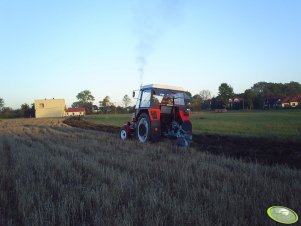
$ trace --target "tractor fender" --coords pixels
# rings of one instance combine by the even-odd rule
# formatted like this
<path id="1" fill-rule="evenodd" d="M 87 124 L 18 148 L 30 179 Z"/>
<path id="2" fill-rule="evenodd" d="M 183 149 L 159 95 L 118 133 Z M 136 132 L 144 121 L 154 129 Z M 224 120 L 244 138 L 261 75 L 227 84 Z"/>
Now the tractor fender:
<path id="1" fill-rule="evenodd" d="M 150 141 L 155 142 L 160 140 L 161 136 L 161 124 L 160 120 L 156 120 L 152 118 L 154 117 L 150 117 L 149 109 L 143 109 L 141 110 L 140 110 L 137 116 L 137 120 L 139 118 L 142 113 L 143 115 L 143 113 L 148 115 L 150 120 L 151 133 L 150 136 Z M 159 113 L 158 115 L 160 115 Z"/>

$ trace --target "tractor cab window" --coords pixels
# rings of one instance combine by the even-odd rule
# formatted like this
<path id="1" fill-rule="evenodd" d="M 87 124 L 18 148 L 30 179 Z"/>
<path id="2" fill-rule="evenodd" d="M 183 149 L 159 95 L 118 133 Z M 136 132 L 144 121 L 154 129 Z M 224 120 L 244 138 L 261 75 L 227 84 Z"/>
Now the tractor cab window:
<path id="1" fill-rule="evenodd" d="M 136 104 L 135 109 L 139 109 L 141 97 L 141 91 L 139 91 L 138 98 Z"/>
<path id="2" fill-rule="evenodd" d="M 150 107 L 151 91 L 152 90 L 144 90 L 142 94 L 141 99 L 140 107 L 144 108 L 145 106 L 145 108 Z"/>
<path id="3" fill-rule="evenodd" d="M 184 94 L 180 92 L 179 92 L 175 94 L 174 97 L 174 101 L 176 105 L 185 105 L 184 96 Z"/>
<path id="4" fill-rule="evenodd" d="M 175 104 L 176 105 L 185 105 L 185 96 L 183 92 L 178 91 L 168 90 L 154 89 L 152 98 L 153 102 L 157 102 L 161 104 L 171 105 Z"/>

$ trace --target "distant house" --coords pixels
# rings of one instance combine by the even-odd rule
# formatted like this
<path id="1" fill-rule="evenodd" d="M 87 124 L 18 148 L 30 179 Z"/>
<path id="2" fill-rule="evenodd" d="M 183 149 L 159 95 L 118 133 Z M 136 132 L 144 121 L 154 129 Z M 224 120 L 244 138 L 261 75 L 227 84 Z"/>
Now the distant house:
<path id="1" fill-rule="evenodd" d="M 100 110 L 98 106 L 97 105 L 93 105 L 92 108 L 92 112 L 94 113 L 98 113 Z"/>
<path id="2" fill-rule="evenodd" d="M 298 95 L 291 97 L 286 97 L 284 98 L 280 101 L 282 108 L 286 108 L 293 107 L 291 108 L 300 107 L 301 99 L 301 94 L 299 95 Z"/>
<path id="3" fill-rule="evenodd" d="M 301 100 L 301 94 L 299 95 L 297 95 L 291 98 L 290 101 L 290 106 L 294 108 L 299 106 L 300 108 L 299 104 L 300 106 Z"/>
<path id="4" fill-rule="evenodd" d="M 65 116 L 84 116 L 86 113 L 85 108 L 69 108 L 65 110 Z"/>
<path id="5" fill-rule="evenodd" d="M 234 97 L 229 99 L 228 104 L 228 109 L 243 109 L 244 107 L 244 99 L 242 97 L 236 96 Z"/>
<path id="6" fill-rule="evenodd" d="M 290 101 L 291 97 L 286 97 L 282 99 L 281 98 L 280 104 L 281 102 L 281 107 L 284 108 L 288 108 L 290 105 Z"/>
<path id="7" fill-rule="evenodd" d="M 65 100 L 63 99 L 56 99 L 52 98 L 54 99 L 39 99 L 35 100 L 35 112 L 36 118 L 57 117 L 63 117 L 65 113 Z"/>

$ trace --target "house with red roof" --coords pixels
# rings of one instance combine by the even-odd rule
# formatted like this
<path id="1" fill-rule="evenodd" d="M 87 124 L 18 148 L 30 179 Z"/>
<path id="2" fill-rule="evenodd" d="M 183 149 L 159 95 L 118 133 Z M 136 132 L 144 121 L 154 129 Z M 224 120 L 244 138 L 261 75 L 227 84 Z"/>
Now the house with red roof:
<path id="1" fill-rule="evenodd" d="M 65 110 L 65 116 L 84 116 L 86 113 L 85 108 L 69 108 Z"/>
<path id="2" fill-rule="evenodd" d="M 300 107 L 301 101 L 301 94 L 299 95 L 298 95 L 291 97 L 286 97 L 282 99 L 280 103 L 281 103 L 282 108 L 287 108 L 292 107 L 290 108 Z"/>
<path id="3" fill-rule="evenodd" d="M 281 102 L 281 107 L 284 108 L 288 108 L 290 105 L 290 101 L 291 97 L 286 97 L 282 99 L 281 98 L 280 104 Z"/>
<path id="4" fill-rule="evenodd" d="M 291 98 L 290 101 L 290 106 L 293 107 L 298 107 L 301 103 L 301 94 L 299 95 L 297 95 Z"/>

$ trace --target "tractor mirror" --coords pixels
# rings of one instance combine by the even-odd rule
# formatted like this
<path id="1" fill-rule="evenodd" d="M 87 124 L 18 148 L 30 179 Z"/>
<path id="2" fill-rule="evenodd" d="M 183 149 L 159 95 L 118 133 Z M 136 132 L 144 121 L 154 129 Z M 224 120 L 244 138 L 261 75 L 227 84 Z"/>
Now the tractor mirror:
<path id="1" fill-rule="evenodd" d="M 133 91 L 132 96 L 134 99 L 135 97 L 135 91 Z"/>

